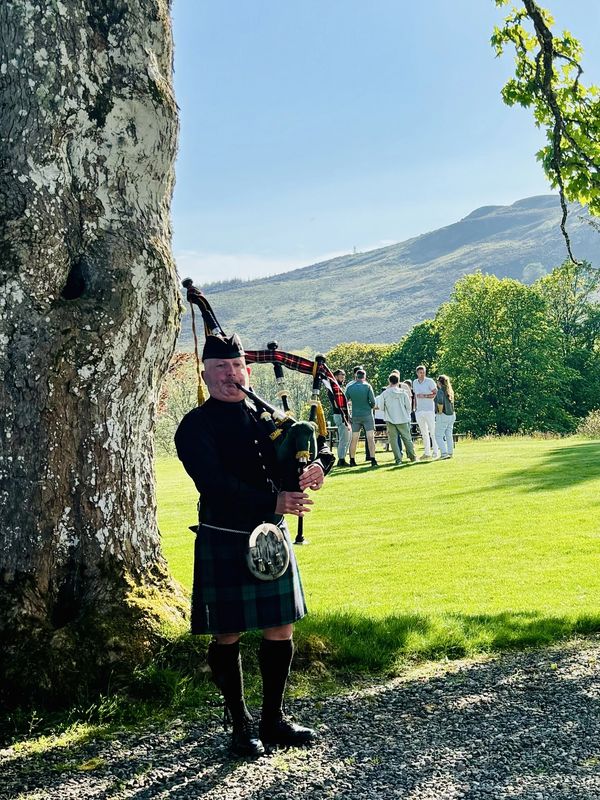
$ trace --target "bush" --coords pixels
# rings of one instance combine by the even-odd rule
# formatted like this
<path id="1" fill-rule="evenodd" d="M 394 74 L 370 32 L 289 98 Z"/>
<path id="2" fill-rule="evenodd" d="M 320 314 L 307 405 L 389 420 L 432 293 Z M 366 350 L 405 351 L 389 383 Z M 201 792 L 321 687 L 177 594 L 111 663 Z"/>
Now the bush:
<path id="1" fill-rule="evenodd" d="M 175 432 L 182 418 L 197 405 L 197 393 L 198 387 L 194 356 L 190 353 L 175 353 L 161 387 L 159 398 L 155 435 L 156 452 L 160 455 L 175 455 L 174 436 Z"/>
<path id="2" fill-rule="evenodd" d="M 587 438 L 594 439 L 600 439 L 600 408 L 589 412 L 587 416 L 581 421 L 577 429 L 577 433 Z"/>
<path id="3" fill-rule="evenodd" d="M 346 372 L 347 381 L 353 380 L 353 368 L 359 365 L 363 366 L 367 374 L 367 379 L 373 386 L 377 395 L 377 376 L 382 359 L 386 357 L 392 346 L 387 344 L 350 342 L 348 343 L 340 343 L 330 350 L 326 355 L 328 365 L 331 370 L 342 369 Z"/>

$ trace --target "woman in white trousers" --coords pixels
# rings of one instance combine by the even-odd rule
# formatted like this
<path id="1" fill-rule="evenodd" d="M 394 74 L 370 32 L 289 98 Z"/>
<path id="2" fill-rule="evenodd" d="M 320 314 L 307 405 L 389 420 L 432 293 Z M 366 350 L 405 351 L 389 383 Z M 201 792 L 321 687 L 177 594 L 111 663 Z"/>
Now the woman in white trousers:
<path id="1" fill-rule="evenodd" d="M 450 380 L 447 376 L 442 374 L 438 378 L 437 382 L 438 390 L 435 399 L 436 412 L 435 421 L 435 439 L 441 454 L 442 459 L 452 458 L 453 452 L 453 429 L 456 418 L 454 407 L 454 392 Z"/>

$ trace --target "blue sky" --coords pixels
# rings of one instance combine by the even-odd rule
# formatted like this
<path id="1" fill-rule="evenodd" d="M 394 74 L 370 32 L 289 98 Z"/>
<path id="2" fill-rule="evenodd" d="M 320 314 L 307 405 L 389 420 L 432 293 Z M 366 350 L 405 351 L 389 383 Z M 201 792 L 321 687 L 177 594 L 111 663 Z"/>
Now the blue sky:
<path id="1" fill-rule="evenodd" d="M 175 88 L 181 112 L 181 130 L 173 213 L 175 254 L 181 275 L 191 275 L 201 284 L 211 280 L 272 274 L 344 253 L 384 246 L 453 222 L 482 205 L 509 204 L 523 197 L 550 191 L 534 154 L 544 141 L 527 110 L 505 107 L 499 93 L 514 64 L 512 54 L 496 59 L 489 42 L 494 24 L 500 24 L 505 9 L 496 9 L 493 0 L 429 0 L 428 4 L 397 0 L 197 0 L 174 0 Z M 600 84 L 600 2 L 596 0 L 545 0 L 560 29 L 567 27 L 585 45 L 584 82 Z"/>

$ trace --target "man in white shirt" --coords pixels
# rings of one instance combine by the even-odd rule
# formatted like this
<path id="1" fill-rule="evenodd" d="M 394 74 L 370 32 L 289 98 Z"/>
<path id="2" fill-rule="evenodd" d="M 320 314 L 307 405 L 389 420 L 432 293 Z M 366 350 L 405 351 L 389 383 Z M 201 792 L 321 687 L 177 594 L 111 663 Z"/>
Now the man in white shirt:
<path id="1" fill-rule="evenodd" d="M 396 465 L 402 464 L 402 452 L 398 442 L 398 435 L 400 436 L 406 450 L 410 462 L 416 461 L 416 456 L 410 433 L 411 411 L 411 401 L 407 392 L 400 387 L 398 374 L 392 373 L 389 377 L 389 385 L 378 398 L 378 406 L 383 412 L 388 434 L 388 439 L 395 458 Z"/>
<path id="2" fill-rule="evenodd" d="M 416 420 L 422 437 L 424 450 L 423 458 L 431 458 L 431 446 L 433 443 L 433 458 L 439 457 L 439 449 L 435 437 L 435 406 L 434 401 L 437 391 L 436 382 L 426 376 L 426 367 L 420 364 L 416 369 L 417 379 L 413 381 L 413 389 L 416 400 Z"/>

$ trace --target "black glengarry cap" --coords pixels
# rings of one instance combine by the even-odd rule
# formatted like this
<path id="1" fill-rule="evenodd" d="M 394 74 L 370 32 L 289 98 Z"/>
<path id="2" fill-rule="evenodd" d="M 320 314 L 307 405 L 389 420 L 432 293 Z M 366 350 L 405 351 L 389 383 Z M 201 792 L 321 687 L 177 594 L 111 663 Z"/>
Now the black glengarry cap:
<path id="1" fill-rule="evenodd" d="M 243 357 L 245 355 L 242 343 L 239 336 L 235 333 L 229 337 L 225 337 L 213 335 L 207 335 L 202 354 L 202 360 L 211 359 L 231 359 Z"/>

